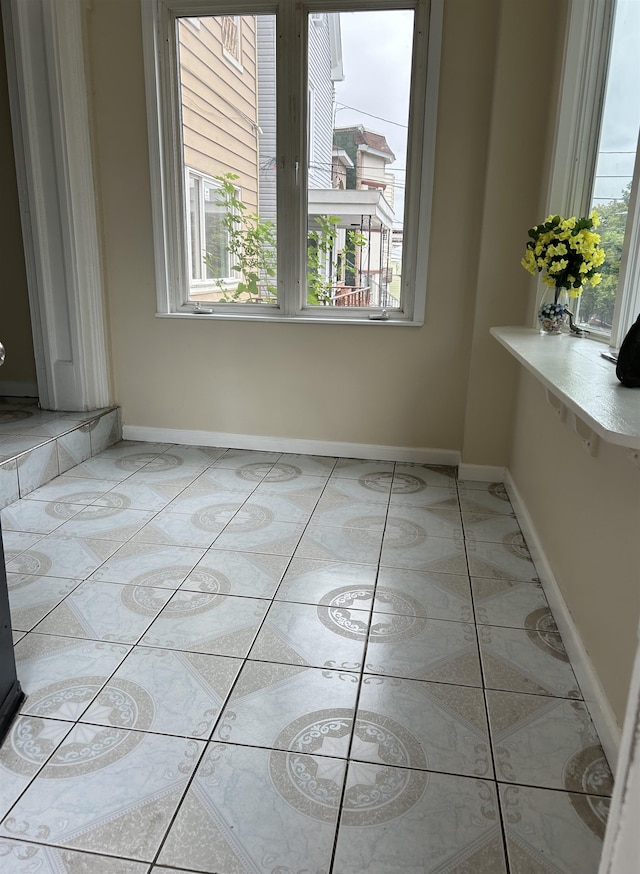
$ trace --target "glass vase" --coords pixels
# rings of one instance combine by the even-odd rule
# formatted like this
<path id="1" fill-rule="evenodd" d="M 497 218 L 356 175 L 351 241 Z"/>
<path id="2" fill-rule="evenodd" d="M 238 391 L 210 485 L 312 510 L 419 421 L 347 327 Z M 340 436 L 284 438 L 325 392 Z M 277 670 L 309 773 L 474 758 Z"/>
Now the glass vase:
<path id="1" fill-rule="evenodd" d="M 549 335 L 559 335 L 567 320 L 569 304 L 568 291 L 564 288 L 551 287 L 547 286 L 538 310 L 538 320 L 541 333 Z"/>

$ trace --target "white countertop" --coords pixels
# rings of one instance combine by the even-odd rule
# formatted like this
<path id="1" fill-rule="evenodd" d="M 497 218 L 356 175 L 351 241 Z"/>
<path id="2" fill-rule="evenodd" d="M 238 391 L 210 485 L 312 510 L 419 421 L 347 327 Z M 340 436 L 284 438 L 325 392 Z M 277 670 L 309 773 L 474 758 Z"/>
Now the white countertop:
<path id="1" fill-rule="evenodd" d="M 538 378 L 552 394 L 570 409 L 604 441 L 640 451 L 640 388 L 629 388 L 622 386 L 615 374 L 615 364 L 601 357 L 600 353 L 608 348 L 599 342 L 566 334 L 558 336 L 541 335 L 537 329 L 518 327 L 493 327 L 490 332 L 518 361 Z"/>

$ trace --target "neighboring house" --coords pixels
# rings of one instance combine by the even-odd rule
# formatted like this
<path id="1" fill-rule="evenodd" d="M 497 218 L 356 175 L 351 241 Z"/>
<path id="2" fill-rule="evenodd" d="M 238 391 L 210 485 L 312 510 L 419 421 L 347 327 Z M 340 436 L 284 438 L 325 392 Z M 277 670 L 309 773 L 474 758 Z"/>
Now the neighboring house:
<path id="1" fill-rule="evenodd" d="M 258 148 L 256 22 L 255 16 L 226 15 L 179 19 L 180 70 L 186 194 L 189 254 L 190 294 L 200 299 L 212 297 L 213 281 L 220 279 L 231 285 L 234 280 L 226 233 L 221 223 L 223 211 L 220 205 L 220 186 L 214 177 L 228 173 L 235 173 L 238 195 L 250 213 L 258 209 Z"/>

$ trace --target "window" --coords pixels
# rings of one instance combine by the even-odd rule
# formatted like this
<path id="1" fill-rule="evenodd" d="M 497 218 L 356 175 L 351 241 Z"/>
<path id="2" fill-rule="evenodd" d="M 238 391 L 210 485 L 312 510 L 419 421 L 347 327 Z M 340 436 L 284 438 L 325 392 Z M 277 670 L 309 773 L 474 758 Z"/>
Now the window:
<path id="1" fill-rule="evenodd" d="M 601 223 L 599 230 L 606 255 L 601 284 L 593 288 L 586 286 L 578 302 L 577 319 L 593 338 L 608 341 L 612 347 L 618 348 L 640 306 L 639 278 L 640 273 L 638 189 L 640 168 L 638 141 L 640 126 L 640 94 L 636 85 L 640 78 L 640 4 L 635 0 L 585 0 L 571 6 L 568 40 L 565 52 L 565 67 L 549 211 L 567 214 L 586 214 L 594 208 L 599 212 Z"/>
<path id="2" fill-rule="evenodd" d="M 190 275 L 192 295 L 222 288 L 231 281 L 232 277 L 229 248 L 229 233 L 225 213 L 225 195 L 221 183 L 189 170 L 187 183 L 188 187 L 189 208 L 187 217 L 188 227 Z"/>
<path id="3" fill-rule="evenodd" d="M 221 18 L 223 50 L 226 56 L 236 64 L 241 67 L 242 63 L 241 24 L 241 17 L 237 15 L 223 15 Z"/>
<path id="4" fill-rule="evenodd" d="M 406 324 L 423 323 L 433 164 L 442 0 L 248 0 L 241 15 L 228 15 L 229 3 L 221 0 L 144 0 L 144 30 L 159 314 L 193 315 L 205 299 L 213 317 L 368 321 L 370 317 Z M 198 28 L 186 26 L 197 13 Z"/>

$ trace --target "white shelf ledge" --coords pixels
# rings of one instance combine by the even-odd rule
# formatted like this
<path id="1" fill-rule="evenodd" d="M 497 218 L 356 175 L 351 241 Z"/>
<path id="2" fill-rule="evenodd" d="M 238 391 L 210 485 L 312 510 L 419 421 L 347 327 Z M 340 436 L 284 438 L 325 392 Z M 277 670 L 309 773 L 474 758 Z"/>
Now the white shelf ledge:
<path id="1" fill-rule="evenodd" d="M 564 405 L 602 440 L 633 450 L 640 450 L 640 388 L 628 388 L 621 385 L 615 374 L 615 364 L 601 357 L 600 353 L 608 347 L 595 341 L 563 334 L 556 336 L 541 335 L 536 329 L 517 327 L 493 327 L 489 332 Z M 559 409 L 554 407 L 560 416 Z"/>

